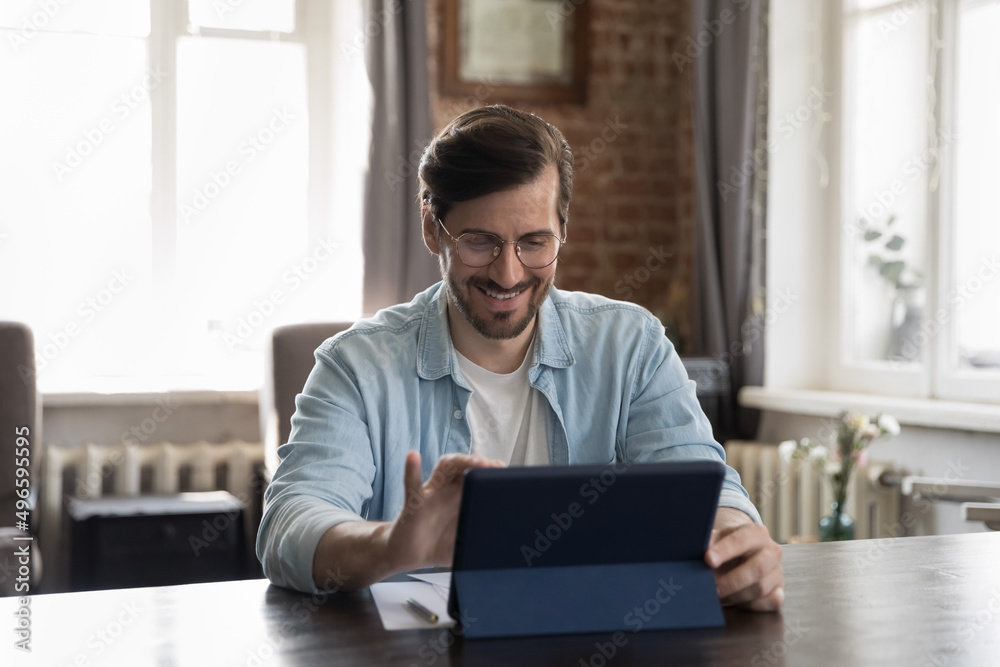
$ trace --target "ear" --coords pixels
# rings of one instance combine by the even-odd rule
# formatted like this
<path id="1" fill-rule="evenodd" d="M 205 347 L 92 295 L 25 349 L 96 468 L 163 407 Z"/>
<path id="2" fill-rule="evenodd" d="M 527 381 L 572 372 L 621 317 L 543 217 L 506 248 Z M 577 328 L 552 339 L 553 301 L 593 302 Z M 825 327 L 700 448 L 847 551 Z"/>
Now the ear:
<path id="1" fill-rule="evenodd" d="M 421 207 L 422 229 L 424 244 L 433 255 L 440 255 L 440 246 L 438 240 L 438 234 L 437 225 L 431 213 L 430 208 L 425 202 Z"/>

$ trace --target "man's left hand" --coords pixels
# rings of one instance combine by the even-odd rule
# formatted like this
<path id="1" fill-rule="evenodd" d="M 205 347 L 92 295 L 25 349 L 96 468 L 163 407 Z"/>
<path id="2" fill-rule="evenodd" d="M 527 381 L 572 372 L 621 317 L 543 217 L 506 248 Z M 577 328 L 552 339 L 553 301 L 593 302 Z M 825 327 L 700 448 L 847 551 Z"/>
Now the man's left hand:
<path id="1" fill-rule="evenodd" d="M 717 511 L 715 523 L 705 560 L 713 570 L 720 599 L 724 605 L 734 605 L 756 611 L 778 611 L 784 600 L 782 553 L 780 546 L 771 539 L 766 527 L 753 522 L 748 515 L 732 508 L 720 507 Z"/>

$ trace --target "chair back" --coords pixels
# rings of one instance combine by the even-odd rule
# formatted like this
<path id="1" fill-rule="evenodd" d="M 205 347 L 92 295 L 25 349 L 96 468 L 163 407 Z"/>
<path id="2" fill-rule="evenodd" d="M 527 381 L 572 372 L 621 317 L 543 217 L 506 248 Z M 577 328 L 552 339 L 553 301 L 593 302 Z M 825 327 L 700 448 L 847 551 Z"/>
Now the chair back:
<path id="1" fill-rule="evenodd" d="M 277 465 L 276 449 L 280 445 L 288 442 L 291 427 L 290 420 L 295 410 L 295 398 L 302 390 L 304 384 L 315 364 L 314 351 L 327 339 L 349 328 L 352 322 L 330 322 L 287 325 L 276 328 L 272 334 L 268 372 L 260 403 L 263 440 L 265 444 L 265 456 L 268 468 L 271 473 Z"/>

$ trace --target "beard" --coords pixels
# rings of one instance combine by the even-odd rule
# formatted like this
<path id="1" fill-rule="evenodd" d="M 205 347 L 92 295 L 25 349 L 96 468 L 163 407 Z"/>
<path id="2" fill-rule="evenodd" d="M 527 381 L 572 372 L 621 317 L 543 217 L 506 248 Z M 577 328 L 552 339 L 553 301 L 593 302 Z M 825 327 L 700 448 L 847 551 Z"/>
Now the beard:
<path id="1" fill-rule="evenodd" d="M 491 340 L 504 340 L 516 338 L 530 325 L 548 294 L 554 283 L 554 273 L 544 281 L 536 277 L 519 283 L 509 290 L 503 288 L 488 278 L 475 277 L 467 279 L 464 283 L 464 287 L 470 294 L 473 289 L 487 289 L 498 292 L 518 292 L 529 289 L 533 291 L 524 315 L 517 318 L 517 310 L 494 312 L 485 318 L 475 313 L 461 286 L 452 276 L 446 274 L 444 277 L 451 302 L 467 322 L 482 336 Z"/>

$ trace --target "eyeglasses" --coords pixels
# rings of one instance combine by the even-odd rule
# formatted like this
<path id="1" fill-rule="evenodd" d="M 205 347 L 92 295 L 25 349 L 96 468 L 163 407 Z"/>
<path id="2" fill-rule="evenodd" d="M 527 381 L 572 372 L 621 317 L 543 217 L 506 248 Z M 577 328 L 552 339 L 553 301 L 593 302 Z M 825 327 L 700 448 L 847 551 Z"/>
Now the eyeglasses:
<path id="1" fill-rule="evenodd" d="M 498 236 L 490 233 L 471 232 L 455 237 L 446 229 L 440 219 L 435 218 L 436 222 L 456 244 L 459 257 L 463 263 L 471 268 L 480 268 L 489 265 L 499 257 L 505 244 L 514 244 L 517 257 L 526 268 L 539 269 L 547 267 L 555 261 L 565 240 L 551 233 L 538 233 L 528 234 L 515 241 L 505 241 Z"/>

